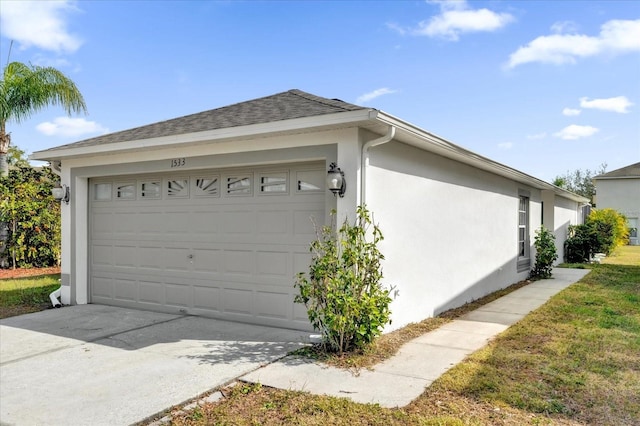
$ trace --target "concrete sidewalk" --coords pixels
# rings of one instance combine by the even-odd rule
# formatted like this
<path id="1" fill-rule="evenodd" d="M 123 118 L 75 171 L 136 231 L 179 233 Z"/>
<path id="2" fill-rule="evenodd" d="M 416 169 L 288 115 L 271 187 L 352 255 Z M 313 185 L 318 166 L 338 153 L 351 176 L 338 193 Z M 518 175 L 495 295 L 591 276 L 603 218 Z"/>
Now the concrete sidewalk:
<path id="1" fill-rule="evenodd" d="M 258 383 L 272 387 L 348 398 L 361 403 L 377 403 L 384 407 L 403 407 L 415 399 L 434 381 L 449 369 L 469 355 L 484 346 L 497 335 L 549 300 L 554 295 L 586 275 L 589 270 L 555 268 L 552 279 L 536 281 L 461 317 L 435 330 L 406 343 L 395 356 L 378 365 L 372 370 L 363 370 L 357 377 L 347 371 L 327 366 L 304 358 L 289 356 L 241 377 L 242 381 Z"/>

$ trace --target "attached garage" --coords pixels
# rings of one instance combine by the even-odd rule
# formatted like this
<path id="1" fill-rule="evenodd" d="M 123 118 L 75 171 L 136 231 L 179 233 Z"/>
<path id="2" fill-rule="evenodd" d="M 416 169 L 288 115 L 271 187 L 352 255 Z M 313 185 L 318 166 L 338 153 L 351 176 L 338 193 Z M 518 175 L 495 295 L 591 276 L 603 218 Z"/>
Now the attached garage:
<path id="1" fill-rule="evenodd" d="M 307 330 L 311 329 L 304 307 L 293 302 L 298 291 L 294 286 L 296 273 L 309 269 L 309 244 L 316 236 L 315 227 L 355 218 L 357 207 L 365 203 L 386 235 L 382 242 L 384 285 L 399 290 L 391 306 L 393 322 L 388 330 L 429 317 L 527 278 L 534 253 L 535 232 L 542 224 L 555 233 L 558 248 L 565 242 L 567 226 L 580 223 L 580 211 L 589 200 L 467 150 L 385 112 L 295 90 L 289 91 L 92 138 L 34 153 L 32 159 L 49 161 L 69 191 L 62 204 L 62 267 L 60 297 L 62 304 L 97 303 Z M 347 188 L 334 197 L 325 180 L 333 162 L 339 169 Z"/>
<path id="2" fill-rule="evenodd" d="M 310 327 L 304 307 L 294 303 L 294 276 L 307 269 L 310 257 L 309 244 L 315 235 L 315 223 L 323 225 L 325 213 L 325 162 L 303 164 L 194 171 L 148 175 L 117 176 L 90 180 L 90 302 L 95 303 L 198 315 L 298 329 Z"/>

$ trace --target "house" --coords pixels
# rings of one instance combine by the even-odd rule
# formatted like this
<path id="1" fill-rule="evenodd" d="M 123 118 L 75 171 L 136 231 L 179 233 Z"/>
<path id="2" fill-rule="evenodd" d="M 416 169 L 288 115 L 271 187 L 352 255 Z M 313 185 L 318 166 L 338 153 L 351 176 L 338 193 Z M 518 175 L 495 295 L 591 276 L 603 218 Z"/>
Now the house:
<path id="1" fill-rule="evenodd" d="M 598 208 L 611 208 L 625 215 L 627 219 L 630 232 L 629 245 L 639 245 L 638 230 L 640 215 L 640 162 L 596 176 L 593 178 L 596 189 L 596 204 Z"/>
<path id="2" fill-rule="evenodd" d="M 393 328 L 424 319 L 527 278 L 534 261 L 533 238 L 541 223 L 555 232 L 560 251 L 569 225 L 578 223 L 587 199 L 474 153 L 382 111 L 293 90 L 282 93 L 36 152 L 31 158 L 50 161 L 69 190 L 68 202 L 62 203 L 62 303 L 69 304 L 95 303 L 195 315 L 298 329 L 310 329 L 305 308 L 294 303 L 294 276 L 309 268 L 309 244 L 316 236 L 315 226 L 331 223 L 330 211 L 336 209 L 336 220 L 354 219 L 357 206 L 365 203 L 386 236 L 380 248 L 386 259 L 383 264 L 386 285 L 395 285 L 399 292 L 392 305 Z M 332 162 L 343 172 L 347 190 L 339 198 L 326 188 L 327 172 Z"/>

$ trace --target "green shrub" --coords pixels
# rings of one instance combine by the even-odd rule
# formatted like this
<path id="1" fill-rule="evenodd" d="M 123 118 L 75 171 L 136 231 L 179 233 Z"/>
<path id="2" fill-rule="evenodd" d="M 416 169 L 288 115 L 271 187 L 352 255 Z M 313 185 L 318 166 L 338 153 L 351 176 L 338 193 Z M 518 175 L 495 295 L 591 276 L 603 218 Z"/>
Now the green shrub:
<path id="1" fill-rule="evenodd" d="M 629 233 L 626 217 L 614 209 L 607 208 L 607 209 L 593 209 L 587 219 L 587 223 L 594 223 L 596 227 L 596 231 L 600 237 L 600 245 L 596 252 L 601 252 L 609 255 L 617 248 L 628 243 Z"/>
<path id="2" fill-rule="evenodd" d="M 565 262 L 570 263 L 585 263 L 589 261 L 595 252 L 595 247 L 598 245 L 597 240 L 597 235 L 592 224 L 582 224 L 582 225 L 569 226 L 569 236 L 564 244 L 565 254 Z"/>
<path id="3" fill-rule="evenodd" d="M 383 288 L 380 282 L 383 277 L 380 262 L 384 258 L 376 246 L 383 238 L 380 228 L 373 223 L 366 208 L 362 206 L 357 209 L 357 216 L 354 226 L 345 221 L 337 233 L 330 227 L 324 227 L 317 240 L 312 243 L 310 249 L 313 254 L 313 259 L 310 265 L 308 276 L 303 273 L 298 274 L 296 285 L 299 289 L 299 295 L 295 297 L 296 302 L 306 304 L 309 319 L 315 329 L 321 333 L 325 350 L 333 352 L 343 352 L 356 349 L 362 349 L 382 333 L 384 326 L 390 322 L 391 289 Z"/>
<path id="4" fill-rule="evenodd" d="M 536 251 L 536 258 L 535 265 L 531 273 L 531 278 L 550 278 L 552 274 L 553 263 L 557 260 L 558 257 L 555 245 L 555 236 L 548 230 L 542 226 L 536 233 L 534 244 Z"/>
<path id="5" fill-rule="evenodd" d="M 592 210 L 585 224 L 569 227 L 569 237 L 565 242 L 565 261 L 568 263 L 582 263 L 589 262 L 595 253 L 600 253 L 611 254 L 616 248 L 628 242 L 628 230 L 625 216 L 612 209 Z"/>

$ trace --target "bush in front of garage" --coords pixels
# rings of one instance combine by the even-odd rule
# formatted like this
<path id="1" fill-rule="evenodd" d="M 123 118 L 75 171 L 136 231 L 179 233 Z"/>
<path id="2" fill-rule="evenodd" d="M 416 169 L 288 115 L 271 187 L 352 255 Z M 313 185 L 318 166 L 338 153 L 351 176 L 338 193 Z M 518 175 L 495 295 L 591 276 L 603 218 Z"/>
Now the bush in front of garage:
<path id="1" fill-rule="evenodd" d="M 390 323 L 390 306 L 392 289 L 384 288 L 381 283 L 382 275 L 381 262 L 384 258 L 377 246 L 383 237 L 379 227 L 373 223 L 369 212 L 363 205 L 357 209 L 357 217 L 353 225 L 345 221 L 336 233 L 332 227 L 323 227 L 317 240 L 312 243 L 310 249 L 313 255 L 308 274 L 302 273 L 298 274 L 296 286 L 300 289 L 295 301 L 306 305 L 309 319 L 315 329 L 321 333 L 324 349 L 329 352 L 342 352 L 363 348 L 375 340 L 382 332 L 385 325 Z"/>

